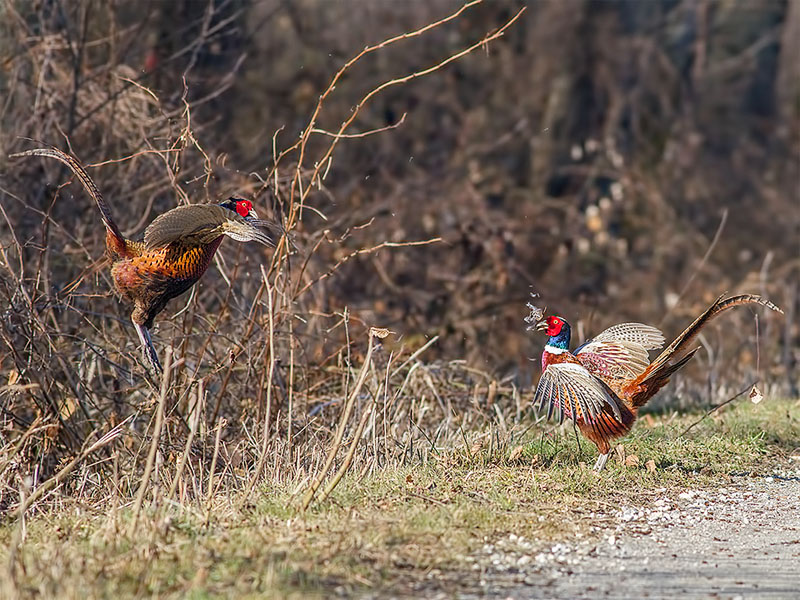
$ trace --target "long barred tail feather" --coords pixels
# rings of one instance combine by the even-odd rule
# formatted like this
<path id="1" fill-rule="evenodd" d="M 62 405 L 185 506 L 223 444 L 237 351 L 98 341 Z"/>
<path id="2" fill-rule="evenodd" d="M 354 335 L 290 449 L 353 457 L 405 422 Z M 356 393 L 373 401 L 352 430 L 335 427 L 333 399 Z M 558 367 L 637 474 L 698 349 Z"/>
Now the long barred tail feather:
<path id="1" fill-rule="evenodd" d="M 631 402 L 634 407 L 639 408 L 645 404 L 664 386 L 668 383 L 670 377 L 688 363 L 694 355 L 699 350 L 698 346 L 687 353 L 676 362 L 666 363 L 658 371 L 651 373 L 649 377 L 638 384 L 639 391 L 631 396 Z"/>
<path id="2" fill-rule="evenodd" d="M 721 296 L 688 327 L 652 362 L 649 370 L 651 373 L 659 369 L 662 364 L 681 354 L 709 321 L 728 309 L 745 304 L 759 304 L 777 312 L 784 313 L 781 309 L 771 302 L 756 295 L 742 294 L 723 300 L 724 295 Z"/>
<path id="3" fill-rule="evenodd" d="M 73 173 L 96 203 L 100 211 L 102 220 L 104 225 L 120 247 L 125 248 L 125 239 L 114 221 L 109 208 L 97 186 L 76 158 L 55 147 L 37 148 L 9 155 L 12 158 L 30 156 L 43 156 L 53 158 L 66 165 Z"/>
<path id="4" fill-rule="evenodd" d="M 721 296 L 672 342 L 650 365 L 645 371 L 630 384 L 630 388 L 637 391 L 632 398 L 633 405 L 639 407 L 643 405 L 667 382 L 669 377 L 687 363 L 697 350 L 696 348 L 685 354 L 689 345 L 709 321 L 724 312 L 739 305 L 750 304 L 757 304 L 778 312 L 783 313 L 781 309 L 771 302 L 756 295 L 744 294 L 725 299 Z"/>

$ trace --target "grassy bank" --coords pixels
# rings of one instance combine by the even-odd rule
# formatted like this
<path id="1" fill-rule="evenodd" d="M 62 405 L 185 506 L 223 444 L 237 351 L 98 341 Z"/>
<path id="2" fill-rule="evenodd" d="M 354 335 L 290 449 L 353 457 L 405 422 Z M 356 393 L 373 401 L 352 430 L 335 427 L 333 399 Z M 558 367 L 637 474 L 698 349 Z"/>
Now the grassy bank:
<path id="1" fill-rule="evenodd" d="M 0 560 L 5 570 L 4 597 L 42 595 L 65 598 L 150 596 L 202 598 L 236 594 L 306 597 L 390 588 L 410 592 L 432 581 L 451 590 L 475 576 L 464 570 L 464 557 L 484 542 L 512 532 L 543 543 L 575 535 L 591 535 L 592 513 L 600 508 L 645 501 L 652 496 L 684 488 L 725 485 L 733 474 L 765 472 L 800 446 L 800 403 L 768 399 L 757 406 L 743 400 L 707 418 L 683 435 L 687 427 L 703 415 L 644 417 L 600 475 L 586 468 L 594 462 L 595 450 L 583 440 L 580 445 L 569 427 L 544 433 L 538 426 L 531 427 L 512 448 L 493 443 L 478 434 L 464 435 L 467 443 L 449 448 L 434 448 L 425 462 L 398 467 L 372 468 L 348 474 L 328 500 L 300 513 L 299 496 L 307 481 L 273 482 L 244 497 L 240 491 L 222 489 L 206 503 L 152 503 L 131 531 L 131 506 L 112 494 L 104 498 L 65 500 L 47 512 L 29 516 L 23 521 L 5 520 L 0 530 Z"/>

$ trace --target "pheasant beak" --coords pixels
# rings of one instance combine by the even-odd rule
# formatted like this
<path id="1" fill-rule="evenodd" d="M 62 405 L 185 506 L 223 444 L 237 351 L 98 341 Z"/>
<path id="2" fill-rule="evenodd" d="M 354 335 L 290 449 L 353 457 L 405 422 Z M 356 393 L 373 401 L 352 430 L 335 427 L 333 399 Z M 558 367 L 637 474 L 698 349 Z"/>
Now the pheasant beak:
<path id="1" fill-rule="evenodd" d="M 258 216 L 255 210 L 256 209 L 251 208 L 246 218 L 248 220 L 257 220 Z"/>
<path id="2" fill-rule="evenodd" d="M 548 329 L 549 326 L 546 320 L 543 320 L 536 324 L 536 330 L 540 331 L 544 331 Z"/>

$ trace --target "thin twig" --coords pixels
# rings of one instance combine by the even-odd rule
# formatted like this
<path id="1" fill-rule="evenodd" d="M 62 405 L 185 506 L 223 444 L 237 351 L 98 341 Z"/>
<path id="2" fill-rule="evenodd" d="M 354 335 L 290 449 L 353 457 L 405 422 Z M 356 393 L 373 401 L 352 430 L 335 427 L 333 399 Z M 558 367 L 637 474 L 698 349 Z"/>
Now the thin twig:
<path id="1" fill-rule="evenodd" d="M 691 275 L 686 282 L 678 295 L 677 300 L 667 310 L 659 323 L 663 323 L 664 321 L 678 305 L 693 281 L 707 262 L 710 257 L 720 238 L 726 224 L 728 215 L 728 208 L 724 208 L 722 216 L 715 234 L 710 244 L 701 260 Z"/>
<path id="2" fill-rule="evenodd" d="M 63 468 L 53 477 L 40 486 L 17 507 L 12 513 L 12 517 L 21 517 L 30 507 L 35 502 L 45 494 L 63 481 L 84 459 L 97 450 L 105 446 L 116 439 L 121 433 L 123 428 L 132 417 L 132 416 L 117 425 L 96 442 L 90 446 Z"/>
<path id="3" fill-rule="evenodd" d="M 709 410 L 699 419 L 688 426 L 678 437 L 682 437 L 698 424 L 704 420 L 713 413 L 719 409 L 735 400 L 753 388 L 760 380 L 756 379 L 750 384 L 735 395 L 731 397 Z"/>
<path id="4" fill-rule="evenodd" d="M 312 129 L 312 133 L 322 134 L 331 137 L 335 137 L 349 139 L 355 139 L 367 137 L 379 133 L 391 130 L 397 128 L 405 121 L 407 114 L 405 111 L 396 123 L 384 127 L 353 134 L 339 134 L 316 128 Z M 323 175 L 321 179 L 325 180 L 325 175 Z"/>
<path id="5" fill-rule="evenodd" d="M 426 240 L 401 242 L 382 242 L 370 248 L 361 248 L 353 251 L 342 258 L 327 271 L 315 279 L 310 281 L 298 291 L 293 294 L 295 298 L 301 295 L 310 288 L 325 279 L 331 276 L 344 264 L 355 257 L 366 254 L 370 254 L 384 248 L 422 246 L 441 242 L 443 238 L 437 237 Z"/>

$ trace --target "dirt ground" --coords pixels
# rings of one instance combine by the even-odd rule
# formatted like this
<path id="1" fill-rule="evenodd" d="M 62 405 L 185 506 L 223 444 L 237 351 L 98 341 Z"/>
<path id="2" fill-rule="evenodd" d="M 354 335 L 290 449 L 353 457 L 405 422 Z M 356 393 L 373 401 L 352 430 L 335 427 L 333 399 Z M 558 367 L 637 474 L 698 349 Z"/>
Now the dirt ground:
<path id="1" fill-rule="evenodd" d="M 480 550 L 465 557 L 464 572 L 430 573 L 427 582 L 413 592 L 381 593 L 380 598 L 405 597 L 480 599 L 670 598 L 693 599 L 800 599 L 800 456 L 796 456 L 767 475 L 734 474 L 727 486 L 711 491 L 690 488 L 680 492 L 667 492 L 641 506 L 628 505 L 612 506 L 591 515 L 596 524 L 588 535 L 543 545 L 513 534 L 486 543 Z"/>
<path id="2" fill-rule="evenodd" d="M 735 476 L 728 487 L 713 491 L 687 490 L 675 496 L 664 495 L 646 506 L 625 506 L 596 515 L 598 523 L 591 540 L 567 540 L 542 551 L 514 535 L 484 547 L 481 556 L 473 557 L 476 570 L 484 569 L 481 591 L 463 597 L 520 598 L 743 598 L 800 598 L 800 455 L 788 465 L 765 477 Z"/>

